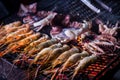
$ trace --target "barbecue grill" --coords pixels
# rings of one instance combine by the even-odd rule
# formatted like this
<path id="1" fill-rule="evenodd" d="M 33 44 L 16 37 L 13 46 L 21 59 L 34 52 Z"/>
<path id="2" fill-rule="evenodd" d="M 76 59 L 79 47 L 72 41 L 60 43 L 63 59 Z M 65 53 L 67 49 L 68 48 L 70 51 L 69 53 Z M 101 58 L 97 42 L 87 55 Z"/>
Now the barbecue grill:
<path id="1" fill-rule="evenodd" d="M 120 5 L 119 7 L 120 1 L 116 2 L 115 0 L 87 0 L 90 1 L 96 8 L 100 9 L 100 10 L 99 14 L 92 10 L 81 1 L 83 0 L 59 0 L 61 1 L 55 0 L 41 0 L 39 1 L 38 2 L 38 10 L 53 11 L 58 13 L 67 14 L 68 14 L 74 18 L 75 18 L 76 21 L 89 20 L 96 21 L 96 19 L 100 19 L 101 20 L 105 23 L 107 23 L 108 20 L 109 22 L 110 20 L 111 24 L 115 24 L 115 22 L 120 21 Z M 104 55 L 100 56 L 100 58 L 94 63 L 85 68 L 85 70 L 80 72 L 78 76 L 75 80 L 110 80 L 110 79 L 117 69 L 118 69 L 120 61 L 120 51 L 118 50 L 112 55 Z M 8 55 L 1 59 L 0 60 L 0 68 L 1 72 L 0 74 L 2 74 L 0 77 L 1 79 L 1 77 L 5 78 L 2 80 L 22 80 L 26 79 L 26 76 L 28 76 L 29 72 L 25 70 L 17 68 L 17 67 L 11 64 L 11 61 L 16 57 L 12 55 Z M 18 17 L 16 13 L 11 15 L 10 15 L 3 18 L 2 21 L 6 24 L 17 20 L 21 20 L 22 22 L 22 18 Z M 40 80 L 42 79 L 49 80 L 50 78 L 49 79 L 48 75 L 46 79 L 46 75 L 45 75 L 42 74 L 37 76 L 36 80 Z M 111 8 L 111 11 L 108 10 L 101 6 L 97 1 L 101 1 L 105 4 L 110 8 Z M 9 71 L 9 75 L 6 76 L 6 75 Z M 97 29 L 96 28 L 95 26 L 93 30 Z M 66 77 L 70 77 L 72 75 L 70 75 Z M 18 76 L 14 76 L 17 74 L 18 74 Z M 43 32 L 45 32 L 44 29 Z M 30 79 L 29 77 L 28 79 Z"/>

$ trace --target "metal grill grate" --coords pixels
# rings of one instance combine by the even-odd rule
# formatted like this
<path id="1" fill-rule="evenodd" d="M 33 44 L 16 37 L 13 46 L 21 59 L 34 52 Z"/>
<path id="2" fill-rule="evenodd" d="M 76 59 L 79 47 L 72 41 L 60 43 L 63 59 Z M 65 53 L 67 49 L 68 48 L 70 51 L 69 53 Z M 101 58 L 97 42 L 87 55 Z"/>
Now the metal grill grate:
<path id="1" fill-rule="evenodd" d="M 80 1 L 82 0 L 58 0 L 60 1 L 56 0 L 40 0 L 38 3 L 38 11 L 40 10 L 53 11 L 64 14 L 69 14 L 74 17 L 75 17 L 76 22 L 77 21 L 80 21 L 84 19 L 90 20 L 94 20 L 98 18 L 102 20 L 104 21 L 102 22 L 106 22 L 108 20 L 114 23 L 115 22 L 119 20 L 120 20 L 120 6 L 119 8 L 120 1 L 117 1 L 117 2 L 113 0 L 102 0 L 103 2 L 104 3 L 111 8 L 113 9 L 111 10 L 113 11 L 109 12 L 103 8 L 99 5 L 96 5 L 95 1 L 93 0 L 92 3 L 94 5 L 98 8 L 101 9 L 101 12 L 98 14 L 93 11 L 84 4 Z M 17 18 L 15 17 L 20 18 L 16 16 L 16 14 L 15 14 L 11 16 L 8 16 L 10 17 L 4 19 L 3 22 L 8 23 L 12 22 L 16 20 L 22 20 L 20 19 L 15 19 Z"/>
<path id="2" fill-rule="evenodd" d="M 102 0 L 104 4 L 105 4 L 110 7 L 112 10 L 111 12 L 109 12 L 100 6 L 99 4 L 96 3 L 96 1 L 93 0 L 91 0 L 91 4 L 95 5 L 95 7 L 99 8 L 102 11 L 98 14 L 93 11 L 89 8 L 86 5 L 81 2 L 81 0 L 60 0 L 60 1 L 53 0 L 51 1 L 51 5 L 50 5 L 46 7 L 46 6 L 44 6 L 44 5 L 48 5 L 47 1 L 46 1 L 46 4 L 43 5 L 44 6 L 44 8 L 42 7 L 43 10 L 52 10 L 52 11 L 55 11 L 59 13 L 63 13 L 63 14 L 69 14 L 77 18 L 76 20 L 79 21 L 84 19 L 93 20 L 97 18 L 101 18 L 105 22 L 106 20 L 114 21 L 114 22 L 118 20 L 120 20 L 120 7 L 119 7 L 120 1 L 117 2 L 113 0 Z M 41 1 L 41 3 L 43 2 L 45 2 L 45 0 L 44 1 Z M 40 8 L 41 8 L 40 6 L 38 9 L 41 10 Z M 50 1 L 50 0 L 49 0 Z M 40 4 L 41 5 L 41 4 Z"/>

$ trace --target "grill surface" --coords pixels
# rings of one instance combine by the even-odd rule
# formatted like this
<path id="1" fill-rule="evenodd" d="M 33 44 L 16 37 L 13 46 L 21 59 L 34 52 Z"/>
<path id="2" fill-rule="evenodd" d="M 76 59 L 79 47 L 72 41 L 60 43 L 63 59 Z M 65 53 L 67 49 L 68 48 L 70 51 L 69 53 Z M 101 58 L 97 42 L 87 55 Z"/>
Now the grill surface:
<path id="1" fill-rule="evenodd" d="M 84 20 L 82 19 L 92 20 L 99 19 L 103 20 L 104 23 L 108 22 L 106 21 L 108 20 L 114 24 L 115 22 L 120 20 L 120 6 L 119 8 L 120 0 L 119 2 L 115 2 L 115 0 L 104 0 L 103 2 L 108 6 L 112 8 L 112 12 L 109 12 L 102 8 L 101 6 L 97 5 L 96 6 L 101 9 L 101 13 L 98 14 L 94 12 L 91 10 L 79 0 L 58 0 L 60 1 L 56 0 L 40 0 L 42 1 L 38 2 L 39 3 L 38 8 L 38 10 L 49 10 L 54 11 L 60 13 L 66 14 L 70 14 L 71 16 L 76 17 L 76 20 L 79 21 Z M 106 78 L 102 78 L 109 72 L 110 69 L 111 71 L 115 69 L 115 67 L 119 65 L 120 61 L 120 54 L 118 53 L 117 55 L 117 53 L 113 55 L 104 55 L 100 57 L 102 58 L 99 58 L 97 62 L 88 66 L 85 70 L 80 72 L 79 78 L 75 79 L 78 80 L 99 80 L 101 79 L 102 80 Z M 23 20 L 20 18 L 15 14 L 14 14 L 8 17 L 3 20 L 5 23 L 9 23 L 17 20 Z M 36 79 L 40 80 L 39 79 L 41 80 L 42 77 L 46 77 L 46 75 L 41 75 Z M 96 4 L 94 3 L 96 2 L 92 1 L 93 3 L 91 4 Z M 47 3 L 51 2 L 50 3 L 50 4 Z M 22 80 L 21 78 L 20 80 Z M 49 80 L 49 77 L 48 78 Z"/>
<path id="2" fill-rule="evenodd" d="M 115 23 L 115 22 L 120 20 L 120 6 L 119 8 L 120 1 L 117 1 L 117 2 L 113 0 L 102 0 L 105 4 L 111 8 L 113 9 L 111 10 L 113 11 L 109 12 L 101 7 L 100 5 L 94 5 L 98 8 L 101 9 L 101 13 L 97 14 L 90 9 L 84 4 L 79 0 L 59 0 L 61 1 L 55 0 L 41 0 L 39 2 L 38 0 L 38 5 L 37 7 L 38 11 L 40 10 L 53 11 L 64 14 L 69 14 L 74 17 L 76 17 L 75 20 L 80 21 L 84 19 L 90 20 L 94 20 L 98 18 L 99 19 L 103 20 L 103 22 L 105 22 L 109 20 L 110 21 L 113 23 Z M 15 15 L 17 14 L 14 14 L 8 17 L 3 19 L 3 21 L 5 24 L 8 23 L 18 20 L 23 20 L 17 16 Z M 93 1 L 91 0 L 92 2 L 92 4 L 96 4 L 94 0 Z"/>
<path id="3" fill-rule="evenodd" d="M 40 6 L 38 6 L 38 9 L 41 10 L 50 10 L 58 12 L 58 13 L 69 14 L 73 16 L 76 16 L 78 21 L 85 19 L 93 20 L 97 18 L 102 18 L 100 19 L 104 20 L 104 22 L 107 20 L 113 21 L 115 22 L 116 20 L 120 20 L 120 6 L 119 8 L 120 1 L 117 1 L 117 2 L 113 0 L 102 0 L 103 2 L 104 3 L 111 8 L 113 9 L 111 10 L 113 11 L 109 12 L 103 8 L 99 5 L 95 5 L 96 4 L 94 0 L 91 0 L 92 4 L 94 5 L 98 8 L 101 9 L 101 13 L 97 14 L 90 9 L 84 4 L 80 1 L 82 0 L 59 0 L 61 1 L 53 0 L 49 0 L 47 1 L 51 1 L 49 5 L 46 0 L 41 0 L 40 4 L 39 2 Z"/>
<path id="4" fill-rule="evenodd" d="M 119 54 L 115 54 L 113 55 L 104 55 L 100 56 L 100 58 L 94 63 L 90 65 L 83 70 L 80 71 L 80 72 L 75 79 L 76 80 L 112 80 L 113 75 L 117 68 L 115 68 L 119 65 L 120 61 L 120 55 Z M 46 75 L 42 75 L 42 74 L 36 79 L 38 80 L 42 78 L 44 79 L 42 80 L 46 79 Z M 51 79 L 49 77 L 48 76 L 47 80 Z M 70 75 L 66 77 L 70 77 L 73 75 Z M 66 73 L 68 74 L 72 73 L 70 72 Z"/>

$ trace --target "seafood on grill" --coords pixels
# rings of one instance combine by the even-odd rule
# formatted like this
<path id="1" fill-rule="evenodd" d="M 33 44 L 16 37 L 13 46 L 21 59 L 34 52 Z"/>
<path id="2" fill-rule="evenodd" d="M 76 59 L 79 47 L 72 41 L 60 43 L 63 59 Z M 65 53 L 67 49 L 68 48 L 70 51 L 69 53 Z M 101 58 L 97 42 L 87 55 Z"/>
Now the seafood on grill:
<path id="1" fill-rule="evenodd" d="M 56 48 L 53 50 L 49 52 L 47 60 L 45 60 L 44 64 L 49 64 L 50 62 L 50 64 L 56 60 L 62 53 L 70 49 L 70 46 L 66 45 L 63 45 L 63 47 L 57 48 Z"/>
<path id="2" fill-rule="evenodd" d="M 98 35 L 96 39 L 100 40 L 101 41 L 105 41 L 113 43 L 116 43 L 117 41 L 118 40 L 114 37 L 110 35 L 106 35 L 108 34 L 104 35 Z"/>
<path id="3" fill-rule="evenodd" d="M 12 35 L 2 39 L 1 41 L 0 39 L 0 43 L 1 47 L 0 48 L 4 47 L 4 46 L 14 42 L 16 42 L 31 35 L 33 34 L 33 31 L 28 32 L 23 34 L 17 35 L 12 36 Z"/>
<path id="4" fill-rule="evenodd" d="M 100 55 L 109 53 L 113 53 L 116 49 L 120 49 L 120 46 L 118 45 L 117 38 L 114 37 L 116 33 L 116 30 L 120 29 L 117 27 L 117 23 L 116 26 L 113 28 L 108 28 L 107 25 L 102 24 L 104 23 L 100 23 L 99 26 L 99 32 L 102 34 L 97 34 L 93 33 L 90 31 L 84 33 L 80 35 L 81 36 L 77 38 L 79 44 L 83 46 L 82 47 L 83 49 L 88 51 L 90 53 L 97 54 L 95 55 Z"/>
<path id="5" fill-rule="evenodd" d="M 30 31 L 29 27 L 25 27 L 27 28 L 22 28 L 12 33 L 5 36 L 1 39 L 0 40 L 0 45 L 1 45 L 10 40 L 13 39 L 17 38 L 18 35 L 28 33 Z M 33 33 L 33 32 L 32 31 L 32 33 Z"/>
<path id="6" fill-rule="evenodd" d="M 15 60 L 14 59 L 14 63 L 18 63 L 16 62 L 24 60 L 24 56 L 25 58 L 25 62 L 28 62 L 30 65 L 35 64 L 39 64 L 39 65 L 44 63 L 44 59 L 45 61 L 49 53 L 50 52 L 56 48 L 62 47 L 62 44 L 61 43 L 57 43 L 55 44 L 54 44 L 46 48 L 44 48 L 39 52 L 36 54 L 31 55 L 29 54 L 23 54 L 18 58 Z M 31 59 L 29 58 L 34 57 Z"/>
<path id="7" fill-rule="evenodd" d="M 39 39 L 32 42 L 26 47 L 24 49 L 23 53 L 26 54 L 29 52 L 27 51 L 29 51 L 33 48 L 37 46 L 39 44 L 48 40 L 49 38 L 49 36 L 45 34 L 42 34 L 42 35 Z M 29 55 L 30 54 L 28 54 L 28 55 Z"/>
<path id="8" fill-rule="evenodd" d="M 1 33 L 0 37 L 2 38 L 5 37 L 10 34 L 12 33 L 13 34 L 15 32 L 20 31 L 21 31 L 21 33 L 19 32 L 21 34 L 22 33 L 21 29 L 25 29 L 26 27 L 26 31 L 29 31 L 30 29 L 29 25 L 26 24 L 18 27 L 13 27 L 9 28 L 5 31 L 3 31 L 5 30 L 1 31 L 0 35 Z"/>
<path id="9" fill-rule="evenodd" d="M 91 53 L 93 53 L 97 55 L 105 54 L 105 52 L 99 47 L 94 43 L 92 42 L 88 43 L 86 43 L 84 44 L 84 48 L 87 48 L 85 49 Z"/>
<path id="10" fill-rule="evenodd" d="M 21 51 L 19 52 L 20 54 L 17 59 L 16 58 L 13 62 L 16 64 L 20 62 L 24 62 L 24 61 L 29 63 L 30 65 L 33 61 L 33 59 L 29 59 L 34 56 L 35 59 L 35 55 L 32 55 L 28 54 L 29 51 L 34 48 L 39 44 L 43 42 L 47 42 L 45 41 L 49 40 L 49 36 L 46 34 L 41 34 L 41 37 L 38 39 L 32 42 L 28 45 Z"/>
<path id="11" fill-rule="evenodd" d="M 79 61 L 77 66 L 75 67 L 74 72 L 72 78 L 72 80 L 74 80 L 74 77 L 78 74 L 80 70 L 82 70 L 87 66 L 92 63 L 93 63 L 97 60 L 97 56 L 94 54 L 90 55 L 92 56 L 88 56 Z"/>
<path id="12" fill-rule="evenodd" d="M 117 50 L 120 49 L 119 43 L 115 40 L 116 41 L 105 41 L 95 42 L 95 44 L 96 44 L 100 47 L 107 53 L 112 53 Z M 109 37 L 110 37 L 110 36 L 109 35 Z M 112 36 L 111 35 L 111 37 L 112 37 Z"/>
<path id="13" fill-rule="evenodd" d="M 28 69 L 33 69 L 37 71 L 38 69 L 38 73 L 48 75 L 48 77 L 50 73 L 51 79 L 51 80 L 55 78 L 56 76 L 63 75 L 70 76 L 73 71 L 72 78 L 73 80 L 79 72 L 84 70 L 88 65 L 93 63 L 93 62 L 97 61 L 98 57 L 102 55 L 108 55 L 108 54 L 113 52 L 114 50 L 115 52 L 118 47 L 120 50 L 120 46 L 118 41 L 116 37 L 114 36 L 118 33 L 115 32 L 120 28 L 116 27 L 112 28 L 107 27 L 107 25 L 103 24 L 104 23 L 99 24 L 99 30 L 100 34 L 97 34 L 91 31 L 91 22 L 87 21 L 83 21 L 83 23 L 80 23 L 76 22 L 70 23 L 70 15 L 66 16 L 66 19 L 62 21 L 60 23 L 66 27 L 67 28 L 60 27 L 64 29 L 60 30 L 59 31 L 59 25 L 57 28 L 54 21 L 56 17 L 57 13 L 47 12 L 45 13 L 43 17 L 47 17 L 42 19 L 39 23 L 40 27 L 36 24 L 35 24 L 34 28 L 40 30 L 46 25 L 52 25 L 52 29 L 55 29 L 56 32 L 58 29 L 58 33 L 57 32 L 53 34 L 51 30 L 51 34 L 52 38 L 51 40 L 47 34 L 38 33 L 32 32 L 34 31 L 29 28 L 32 27 L 28 24 L 24 24 L 22 25 L 18 22 L 11 24 L 8 25 L 0 28 L 0 34 L 6 34 L 0 37 L 0 50 L 5 44 L 6 49 L 0 52 L 0 57 L 2 57 L 7 54 L 10 53 L 18 53 L 18 57 L 13 62 L 15 65 L 19 64 L 26 67 L 27 64 Z M 78 40 L 78 45 L 71 43 L 73 42 L 74 43 L 75 40 Z M 45 12 L 38 14 L 41 16 Z M 65 21 L 67 18 L 69 20 Z M 66 45 L 67 42 L 71 42 L 67 44 Z M 70 74 L 65 74 L 69 72 Z M 62 77 L 61 80 L 63 79 Z"/>
<path id="14" fill-rule="evenodd" d="M 70 56 L 67 60 L 62 66 L 61 70 L 59 71 L 61 72 L 70 67 L 77 63 L 79 60 L 87 56 L 89 56 L 89 53 L 86 51 L 82 51 L 81 53 L 77 53 Z"/>
<path id="15" fill-rule="evenodd" d="M 64 61 L 63 64 L 61 62 L 61 67 L 58 67 L 57 71 L 55 68 L 50 69 L 52 68 L 48 69 L 50 70 L 45 70 L 43 71 L 45 75 L 46 74 L 54 73 L 51 78 L 51 79 L 55 79 L 56 76 L 61 75 L 62 71 L 64 73 L 65 72 L 70 70 L 68 69 L 71 69 L 70 72 L 71 70 L 74 72 L 72 78 L 73 78 L 77 75 L 80 70 L 82 70 L 87 66 L 92 63 L 96 61 L 97 57 L 97 56 L 93 54 L 91 57 L 90 55 L 87 51 L 83 51 L 80 53 L 78 52 L 80 51 L 76 52 L 75 52 L 72 54 L 69 52 L 70 53 L 68 59 L 66 56 L 66 60 L 64 59 L 60 60 L 63 61 Z M 64 57 L 65 58 L 63 55 L 61 58 Z M 73 70 L 74 68 L 75 66 L 75 70 Z M 66 50 L 64 53 L 67 52 Z M 57 57 L 60 59 L 59 56 Z M 63 54 L 62 52 L 61 56 Z M 71 68 L 72 66 L 72 69 Z"/>
<path id="16" fill-rule="evenodd" d="M 14 26 L 17 27 L 21 25 L 21 22 L 20 21 L 16 21 L 16 22 L 11 23 L 0 27 L 0 30 L 6 30 L 4 29 L 8 30 L 6 29 L 10 28 Z"/>
<path id="17" fill-rule="evenodd" d="M 57 39 L 50 39 L 52 40 L 48 40 L 37 45 L 35 46 L 37 47 L 33 47 L 28 53 L 28 55 L 32 55 L 36 53 L 41 51 L 43 49 L 52 45 L 59 42 L 58 41 Z"/>
<path id="18" fill-rule="evenodd" d="M 4 36 L 17 30 L 21 28 L 17 26 L 20 26 L 22 24 L 18 21 L 19 22 L 15 22 L 1 27 L 0 30 L 0 38 L 4 37 Z"/>
<path id="19" fill-rule="evenodd" d="M 57 65 L 62 64 L 65 62 L 66 62 L 67 59 L 72 55 L 79 52 L 80 50 L 76 47 L 74 47 L 69 50 L 62 53 L 52 64 L 52 68 L 55 68 Z"/>
<path id="20" fill-rule="evenodd" d="M 107 46 L 110 47 L 114 47 L 113 52 L 115 48 L 116 50 L 117 48 L 120 49 L 120 45 L 119 47 L 117 38 L 114 37 L 118 34 L 118 32 L 120 29 L 118 26 L 118 22 L 114 25 L 113 26 L 115 27 L 112 27 L 108 25 L 106 25 L 101 22 L 99 25 L 99 32 L 102 33 L 95 38 L 99 40 L 99 41 L 103 41 L 105 42 L 101 44 L 97 44 L 104 47 L 108 47 Z M 107 44 L 106 45 L 106 43 L 107 43 Z M 108 49 L 109 49 L 110 48 L 108 48 Z"/>
<path id="21" fill-rule="evenodd" d="M 0 33 L 1 33 L 5 32 L 3 31 L 10 32 L 11 31 L 13 27 L 18 27 L 22 24 L 21 23 L 20 21 L 17 21 L 3 26 L 1 26 L 0 30 L 1 32 Z M 9 30 L 10 30 L 10 31 L 9 31 Z"/>
<path id="22" fill-rule="evenodd" d="M 52 38 L 56 38 L 62 42 L 64 43 L 65 42 L 69 42 L 69 41 L 77 39 L 78 35 L 80 35 L 84 33 L 85 32 L 89 31 L 91 27 L 91 23 L 86 21 L 85 20 L 83 24 L 82 22 L 82 25 L 78 28 L 67 28 L 63 29 L 61 33 L 55 34 L 51 34 Z"/>
<path id="23" fill-rule="evenodd" d="M 99 35 L 93 40 L 88 42 L 80 42 L 81 46 L 82 44 L 83 49 L 88 51 L 89 52 L 93 54 L 100 55 L 109 53 L 113 53 L 116 49 L 120 49 L 120 48 L 117 43 L 117 41 L 113 36 Z"/>
<path id="24" fill-rule="evenodd" d="M 23 39 L 17 42 L 12 43 L 8 45 L 6 49 L 4 51 L 0 52 L 0 57 L 5 56 L 3 55 L 7 54 L 11 52 L 14 53 L 18 51 L 18 49 L 24 48 L 25 47 L 35 40 L 36 40 L 40 37 L 40 33 L 35 33 L 37 34 L 30 35 L 30 36 Z"/>
<path id="25" fill-rule="evenodd" d="M 107 34 L 108 36 L 108 34 L 112 36 L 115 36 L 117 34 L 117 30 L 120 29 L 118 26 L 118 21 L 115 26 L 110 28 L 106 25 L 101 22 L 99 25 L 99 32 L 102 34 Z"/>
<path id="26" fill-rule="evenodd" d="M 57 14 L 58 13 L 52 13 L 50 14 L 45 18 L 39 21 L 34 23 L 33 26 L 37 28 L 33 28 L 37 31 L 40 31 L 43 27 L 50 24 L 52 20 Z M 37 27 L 38 26 L 40 27 Z"/>
<path id="27" fill-rule="evenodd" d="M 35 62 L 33 63 L 37 62 L 38 59 L 44 59 L 46 55 L 47 56 L 48 56 L 50 52 L 54 50 L 55 48 L 59 48 L 63 46 L 59 43 L 58 44 L 54 44 L 49 47 L 43 49 L 38 53 L 37 54 L 37 55 L 34 60 L 33 62 Z"/>

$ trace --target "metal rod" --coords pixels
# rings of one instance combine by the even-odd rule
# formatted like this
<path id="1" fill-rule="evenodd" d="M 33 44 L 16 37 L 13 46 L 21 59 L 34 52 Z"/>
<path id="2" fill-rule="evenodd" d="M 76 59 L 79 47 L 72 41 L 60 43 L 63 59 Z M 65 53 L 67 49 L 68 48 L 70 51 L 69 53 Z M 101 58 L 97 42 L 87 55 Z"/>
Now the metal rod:
<path id="1" fill-rule="evenodd" d="M 97 13 L 100 13 L 100 9 L 97 8 L 88 1 L 90 0 L 80 0 L 92 10 Z"/>
<path id="2" fill-rule="evenodd" d="M 112 11 L 112 8 L 109 7 L 100 0 L 95 0 L 96 2 L 102 6 L 102 7 L 110 12 Z"/>

